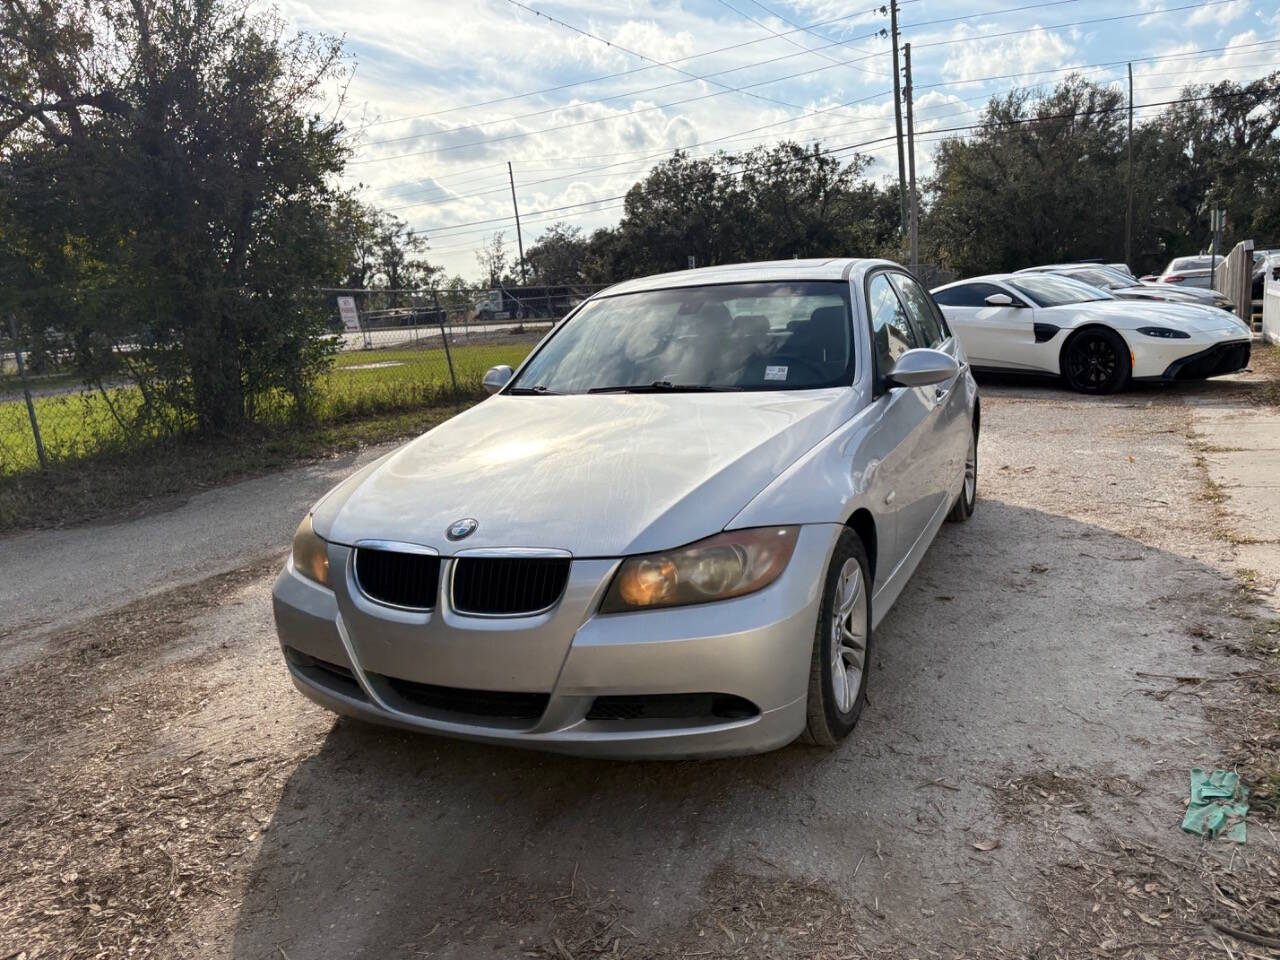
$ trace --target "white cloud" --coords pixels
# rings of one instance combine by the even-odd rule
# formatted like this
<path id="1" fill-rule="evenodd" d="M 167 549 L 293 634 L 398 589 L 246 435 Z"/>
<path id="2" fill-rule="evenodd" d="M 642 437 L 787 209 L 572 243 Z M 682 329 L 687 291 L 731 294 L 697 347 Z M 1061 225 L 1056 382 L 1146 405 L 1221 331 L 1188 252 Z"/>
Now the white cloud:
<path id="1" fill-rule="evenodd" d="M 1031 71 L 1059 65 L 1069 60 L 1075 52 L 1075 46 L 1062 35 L 1036 26 L 1030 32 L 1011 37 L 984 38 L 985 34 L 1006 32 L 1007 27 L 992 23 L 984 24 L 976 29 L 962 22 L 952 30 L 952 38 L 966 41 L 957 45 L 942 66 L 942 76 L 952 80 L 968 80 L 1006 71 L 1010 64 L 1017 64 L 1018 71 Z"/>
<path id="2" fill-rule="evenodd" d="M 1213 6 L 1201 7 L 1192 11 L 1187 15 L 1186 26 L 1218 25 L 1225 25 L 1243 15 L 1248 9 L 1248 0 L 1233 0 L 1235 1 Z"/>

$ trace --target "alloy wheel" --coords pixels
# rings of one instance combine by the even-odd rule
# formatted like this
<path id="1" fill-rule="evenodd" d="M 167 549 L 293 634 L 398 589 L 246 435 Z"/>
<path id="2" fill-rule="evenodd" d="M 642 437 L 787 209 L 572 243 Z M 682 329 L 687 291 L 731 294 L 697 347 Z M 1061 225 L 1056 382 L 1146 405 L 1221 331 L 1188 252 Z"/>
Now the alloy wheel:
<path id="1" fill-rule="evenodd" d="M 972 505 L 975 499 L 976 493 L 977 453 L 977 435 L 971 430 L 965 465 L 963 496 L 966 503 Z"/>
<path id="2" fill-rule="evenodd" d="M 866 647 L 867 599 L 860 565 L 854 557 L 845 561 L 840 571 L 832 614 L 830 639 L 832 688 L 836 707 L 843 714 L 849 713 L 857 700 L 864 678 Z"/>
<path id="3" fill-rule="evenodd" d="M 1073 386 L 1088 392 L 1105 392 L 1115 379 L 1120 360 L 1113 345 L 1101 336 L 1086 334 L 1073 343 L 1067 357 L 1067 375 Z"/>

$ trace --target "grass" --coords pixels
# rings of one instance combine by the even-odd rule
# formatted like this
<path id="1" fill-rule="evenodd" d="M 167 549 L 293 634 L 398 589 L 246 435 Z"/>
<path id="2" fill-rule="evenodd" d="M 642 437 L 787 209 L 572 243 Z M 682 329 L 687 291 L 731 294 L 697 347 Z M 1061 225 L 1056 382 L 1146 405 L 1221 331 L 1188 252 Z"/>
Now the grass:
<path id="1" fill-rule="evenodd" d="M 438 406 L 457 396 L 478 396 L 483 372 L 495 364 L 517 365 L 531 349 L 529 340 L 450 346 L 455 376 L 450 376 L 448 357 L 442 347 L 352 351 L 339 354 L 332 369 L 319 381 L 313 419 L 324 425 Z M 131 424 L 143 401 L 139 389 L 126 385 L 103 392 L 87 390 L 37 396 L 33 402 L 47 455 L 55 466 L 68 465 L 102 457 L 111 457 L 171 440 L 171 431 L 156 423 L 142 430 L 121 425 Z M 25 474 L 38 469 L 39 461 L 22 393 L 8 393 L 0 403 L 0 478 Z M 266 411 L 265 423 L 279 427 L 292 426 L 288 401 L 282 398 L 277 409 Z M 39 388 L 75 386 L 63 377 L 59 385 L 42 379 Z"/>
<path id="2" fill-rule="evenodd" d="M 0 401 L 0 532 L 23 528 L 58 526 L 139 509 L 159 500 L 364 446 L 413 436 L 455 414 L 482 396 L 480 381 L 485 370 L 496 364 L 518 365 L 532 347 L 531 337 L 451 346 L 456 388 L 443 347 L 349 351 L 339 355 L 329 373 L 317 385 L 317 400 L 310 420 L 298 424 L 284 404 L 235 437 L 214 440 L 154 427 L 141 433 L 122 428 L 141 403 L 141 393 L 134 387 L 39 396 L 33 399 L 51 467 L 40 471 L 23 399 L 11 394 Z"/>
<path id="3" fill-rule="evenodd" d="M 156 502 L 320 458 L 330 457 L 366 446 L 415 436 L 466 408 L 473 401 L 461 401 L 302 428 L 294 426 L 258 427 L 232 439 L 208 440 L 188 435 L 167 438 L 134 450 L 58 464 L 45 471 L 30 471 L 0 479 L 0 533 L 18 529 L 61 526 L 104 516 L 146 512 Z"/>

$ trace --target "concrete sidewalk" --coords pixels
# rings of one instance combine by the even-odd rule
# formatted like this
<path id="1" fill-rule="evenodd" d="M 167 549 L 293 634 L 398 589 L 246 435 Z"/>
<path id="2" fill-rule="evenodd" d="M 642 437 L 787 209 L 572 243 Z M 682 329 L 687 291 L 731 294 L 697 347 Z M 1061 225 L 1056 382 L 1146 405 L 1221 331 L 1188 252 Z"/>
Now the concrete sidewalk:
<path id="1" fill-rule="evenodd" d="M 113 522 L 98 522 L 60 530 L 32 531 L 0 539 L 0 665 L 15 665 L 39 651 L 39 635 L 158 591 L 245 566 L 274 553 L 285 554 L 298 521 L 317 498 L 355 469 L 393 448 L 385 444 L 330 460 L 206 491 L 142 517 Z"/>
<path id="2" fill-rule="evenodd" d="M 1204 455 L 1209 476 L 1224 499 L 1220 505 L 1225 529 L 1219 531 L 1233 546 L 1235 569 L 1256 571 L 1259 591 L 1274 606 L 1280 608 L 1280 411 L 1275 408 L 1206 405 L 1194 407 L 1193 424 L 1200 441 L 1206 446 Z"/>

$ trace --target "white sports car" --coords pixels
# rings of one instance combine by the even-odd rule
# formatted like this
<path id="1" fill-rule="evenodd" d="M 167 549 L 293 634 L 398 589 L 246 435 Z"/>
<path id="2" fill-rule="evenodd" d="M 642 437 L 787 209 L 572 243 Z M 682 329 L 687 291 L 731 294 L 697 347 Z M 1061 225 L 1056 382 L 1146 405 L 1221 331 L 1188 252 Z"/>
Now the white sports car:
<path id="1" fill-rule="evenodd" d="M 1066 277 L 1039 272 L 981 276 L 940 286 L 931 292 L 975 369 L 1060 376 L 1075 390 L 1087 393 L 1110 393 L 1121 389 L 1131 380 L 1176 380 L 1199 379 L 1231 373 L 1247 367 L 1250 356 L 1250 336 L 1230 312 L 1193 304 L 1121 301 L 1102 290 Z"/>

